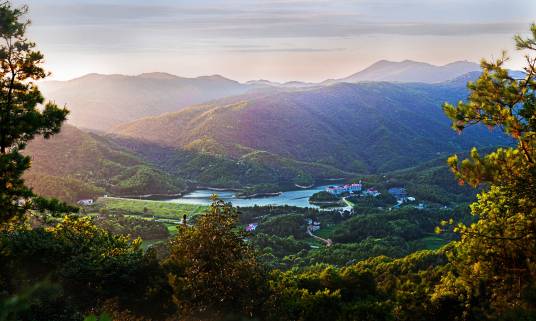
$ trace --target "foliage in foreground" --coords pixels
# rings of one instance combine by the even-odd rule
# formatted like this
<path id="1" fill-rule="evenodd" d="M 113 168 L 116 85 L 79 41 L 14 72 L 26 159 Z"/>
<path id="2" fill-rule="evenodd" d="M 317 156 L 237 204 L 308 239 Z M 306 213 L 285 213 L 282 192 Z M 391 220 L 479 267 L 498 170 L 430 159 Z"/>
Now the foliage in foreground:
<path id="1" fill-rule="evenodd" d="M 470 225 L 459 224 L 455 229 L 461 236 L 449 258 L 455 269 L 445 276 L 439 291 L 438 297 L 463 298 L 466 303 L 466 314 L 476 313 L 482 317 L 505 316 L 516 313 L 516 318 L 522 318 L 521 314 L 535 318 L 536 270 L 536 188 L 536 58 L 529 54 L 536 52 L 536 23 L 531 26 L 532 37 L 527 39 L 516 36 L 516 45 L 519 50 L 527 50 L 524 79 L 514 79 L 503 66 L 506 60 L 504 56 L 494 62 L 482 61 L 483 73 L 477 81 L 468 85 L 471 92 L 467 103 L 461 102 L 456 106 L 445 104 L 444 109 L 453 122 L 453 128 L 459 131 L 476 124 L 483 124 L 491 128 L 498 128 L 517 141 L 517 147 L 501 148 L 483 157 L 474 148 L 469 158 L 460 162 L 456 156 L 449 158 L 449 164 L 461 183 L 466 182 L 473 186 L 488 185 L 490 189 L 479 193 L 477 202 L 471 205 L 472 214 L 478 217 L 478 221 Z"/>
<path id="2" fill-rule="evenodd" d="M 260 311 L 264 298 L 267 294 L 264 271 L 256 259 L 254 250 L 245 240 L 245 235 L 236 231 L 238 216 L 235 208 L 228 204 L 215 200 L 213 204 L 204 215 L 200 216 L 194 226 L 180 225 L 176 238 L 171 241 L 170 248 L 170 254 L 164 264 L 170 271 L 169 276 L 174 300 L 182 314 L 195 319 L 212 318 L 222 318 L 227 315 L 238 313 L 251 318 Z"/>
<path id="3" fill-rule="evenodd" d="M 139 248 L 139 243 L 122 236 L 115 236 L 93 225 L 89 218 L 66 217 L 54 227 L 27 229 L 5 232 L 0 239 L 0 275 L 7 276 L 0 279 L 1 301 L 13 294 L 21 293 L 33 283 L 48 278 L 53 286 L 43 295 L 34 295 L 24 309 L 16 314 L 16 320 L 81 320 L 89 313 L 108 313 L 118 320 L 134 318 L 157 320 L 201 319 L 206 320 L 243 319 L 290 320 L 353 320 L 357 315 L 363 320 L 391 320 L 395 314 L 404 315 L 409 320 L 413 312 L 407 311 L 405 291 L 420 292 L 423 298 L 431 292 L 446 261 L 444 252 L 425 251 L 397 260 L 379 257 L 341 268 L 325 265 L 312 266 L 303 270 L 294 269 L 284 272 L 265 270 L 256 258 L 256 254 L 244 235 L 235 229 L 237 221 L 236 212 L 229 204 L 217 202 L 191 226 L 182 225 L 178 234 L 169 244 L 169 255 L 159 262 L 151 251 L 144 254 Z M 421 313 L 432 313 L 419 305 L 412 308 Z"/>
<path id="4" fill-rule="evenodd" d="M 9 2 L 0 2 L 0 9 L 0 146 L 0 185 L 2 189 L 0 196 L 0 224 L 17 218 L 28 210 L 29 198 L 33 195 L 31 190 L 24 185 L 22 175 L 30 166 L 30 158 L 19 153 L 35 135 L 42 135 L 46 138 L 59 132 L 62 123 L 69 111 L 57 107 L 52 103 L 46 103 L 34 82 L 44 78 L 48 75 L 41 66 L 43 62 L 43 55 L 35 49 L 35 44 L 25 37 L 26 28 L 30 22 L 22 20 L 28 7 L 13 8 Z M 44 108 L 38 108 L 38 104 L 44 104 Z"/>

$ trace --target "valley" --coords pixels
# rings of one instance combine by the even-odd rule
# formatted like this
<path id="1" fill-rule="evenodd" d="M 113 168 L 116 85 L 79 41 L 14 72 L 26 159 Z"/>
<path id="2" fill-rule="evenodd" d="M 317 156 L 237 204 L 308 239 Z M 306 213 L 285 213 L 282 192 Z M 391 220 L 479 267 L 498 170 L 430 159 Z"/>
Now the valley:
<path id="1" fill-rule="evenodd" d="M 76 101 L 70 123 L 81 126 L 65 125 L 62 132 L 49 140 L 37 139 L 30 144 L 26 152 L 32 157 L 33 165 L 25 177 L 29 185 L 41 195 L 58 198 L 69 203 L 84 199 L 96 200 L 93 205 L 82 205 L 83 213 L 101 227 L 115 234 L 142 239 L 142 248 L 146 251 L 153 249 L 160 253 L 169 239 L 175 237 L 183 224 L 192 227 L 213 203 L 212 196 L 235 207 L 238 212 L 238 229 L 248 233 L 264 265 L 283 270 L 317 264 L 343 265 L 381 255 L 397 258 L 422 249 L 437 249 L 457 238 L 453 233 L 434 234 L 442 220 L 453 219 L 470 222 L 467 204 L 475 199 L 476 190 L 455 183 L 445 161 L 447 156 L 476 146 L 484 150 L 497 146 L 508 146 L 512 142 L 502 134 L 492 132 L 481 126 L 469 129 L 462 137 L 453 133 L 441 108 L 442 102 L 461 100 L 467 96 L 466 82 L 479 76 L 471 63 L 456 63 L 441 67 L 406 61 L 401 63 L 380 62 L 348 78 L 315 84 L 279 84 L 267 82 L 249 82 L 242 84 L 218 77 L 186 79 L 164 74 L 146 74 L 137 76 L 91 75 L 65 83 L 45 84 L 51 95 Z M 225 83 L 226 88 L 216 92 L 205 101 L 190 101 L 190 105 L 172 94 L 177 106 L 152 99 L 172 90 L 183 96 L 179 85 L 220 86 Z M 104 114 L 81 100 L 80 87 L 102 92 L 104 85 L 109 87 L 104 108 L 115 111 Z M 146 87 L 129 114 L 135 119 L 113 118 L 126 107 L 122 93 L 142 84 Z M 328 187 L 357 181 L 362 182 L 362 193 L 331 196 Z M 79 105 L 99 113 L 91 123 L 80 123 Z M 392 188 L 407 191 L 406 199 L 391 195 Z M 381 79 L 374 75 L 387 75 Z"/>
<path id="2" fill-rule="evenodd" d="M 320 187 L 306 191 L 284 193 L 286 202 L 277 203 L 273 198 L 245 200 L 234 198 L 232 192 L 219 192 L 219 198 L 238 207 L 239 219 L 238 228 L 248 232 L 251 239 L 261 250 L 260 256 L 264 262 L 270 266 L 285 270 L 298 266 L 306 266 L 317 263 L 346 264 L 351 261 L 381 255 L 387 255 L 391 257 L 401 257 L 411 252 L 423 249 L 437 249 L 453 239 L 454 235 L 449 233 L 438 235 L 433 232 L 442 219 L 454 218 L 466 221 L 471 221 L 466 208 L 459 206 L 453 209 L 441 209 L 435 205 L 431 204 L 425 208 L 419 208 L 410 202 L 394 210 L 388 208 L 396 204 L 395 198 L 383 197 L 377 198 L 371 203 L 372 198 L 363 198 L 354 200 L 354 208 L 328 208 L 322 209 L 306 204 L 309 198 L 303 197 L 315 191 L 326 190 Z M 98 199 L 94 205 L 84 206 L 84 213 L 106 228 L 134 238 L 141 235 L 144 241 L 144 248 L 159 247 L 178 232 L 177 227 L 183 224 L 193 225 L 211 203 L 207 198 L 216 191 L 196 191 L 179 200 L 157 201 L 113 198 L 107 197 Z M 156 230 L 168 230 L 155 235 Z M 113 226 L 105 222 L 116 222 Z"/>
<path id="3" fill-rule="evenodd" d="M 397 258 L 422 249 L 436 249 L 456 238 L 452 233 L 437 235 L 434 229 L 446 218 L 471 222 L 466 205 L 475 199 L 476 190 L 455 183 L 445 161 L 446 156 L 476 146 L 484 150 L 500 145 L 507 146 L 512 142 L 505 136 L 477 126 L 460 136 L 453 133 L 440 106 L 442 102 L 464 99 L 467 94 L 465 82 L 479 76 L 470 70 L 473 65 L 461 64 L 462 70 L 451 79 L 427 79 L 423 82 L 345 81 L 304 86 L 250 82 L 237 92 L 196 105 L 172 107 L 165 111 L 140 111 L 139 119 L 125 121 L 106 128 L 82 129 L 67 124 L 58 135 L 49 140 L 37 139 L 28 146 L 27 153 L 32 156 L 33 166 L 25 178 L 38 194 L 74 203 L 81 199 L 96 200 L 94 205 L 82 206 L 83 212 L 100 226 L 114 233 L 143 239 L 143 248 L 158 250 L 179 232 L 181 223 L 192 227 L 212 203 L 212 194 L 238 208 L 239 229 L 249 232 L 264 264 L 282 270 L 319 263 L 342 265 L 380 255 Z M 365 194 L 351 194 L 326 201 L 324 194 L 328 186 L 362 181 Z M 145 75 L 123 79 L 128 83 L 149 77 L 153 81 L 179 81 L 170 75 Z M 402 202 L 390 194 L 391 188 L 404 188 L 412 201 Z M 402 70 L 413 63 L 401 62 Z M 116 82 L 119 78 L 112 76 L 107 81 Z M 372 65 L 373 70 L 386 64 Z"/>
<path id="4" fill-rule="evenodd" d="M 477 77 L 470 64 L 452 64 L 463 68 L 449 70 L 450 80 L 426 84 L 431 79 L 421 78 L 422 83 L 369 81 L 355 79 L 356 83 L 341 82 L 303 87 L 250 83 L 244 85 L 217 77 L 187 79 L 165 74 L 146 74 L 138 76 L 117 76 L 91 75 L 65 83 L 44 83 L 52 98 L 74 103 L 71 122 L 87 129 L 82 129 L 67 125 L 61 133 L 49 141 L 40 139 L 30 144 L 27 153 L 33 157 L 33 169 L 25 176 L 36 192 L 71 202 L 106 195 L 123 197 L 145 195 L 165 197 L 184 194 L 204 186 L 239 190 L 242 195 L 266 195 L 294 189 L 298 186 L 318 186 L 333 178 L 349 181 L 362 177 L 398 171 L 439 159 L 475 146 L 481 148 L 511 144 L 511 140 L 499 133 L 491 133 L 482 126 L 471 128 L 460 136 L 452 132 L 440 106 L 442 102 L 462 100 L 467 94 L 466 81 Z M 116 107 L 99 106 L 121 114 L 126 105 L 120 91 L 130 92 L 137 86 L 145 86 L 143 97 L 167 97 L 166 91 L 180 91 L 183 85 L 191 82 L 203 86 L 222 88 L 220 95 L 228 96 L 199 105 L 179 107 L 139 99 L 129 104 L 142 113 L 129 112 L 130 117 L 143 117 L 132 121 L 125 119 L 104 131 L 100 127 L 88 132 L 88 126 L 76 122 L 77 109 L 92 110 L 108 120 L 93 119 L 91 123 L 104 124 L 114 121 L 114 112 L 99 111 L 79 99 L 94 92 L 101 93 L 106 85 L 123 89 L 110 89 L 116 96 L 106 96 L 107 105 L 117 103 Z M 406 62 L 387 64 L 389 68 L 411 70 L 417 76 L 422 65 Z M 370 66 L 366 74 L 377 69 L 380 74 L 386 62 Z M 156 103 L 164 109 L 148 108 L 151 103 Z M 79 93 L 82 87 L 87 93 Z"/>
<path id="5" fill-rule="evenodd" d="M 536 321 L 536 30 L 534 1 L 350 1 L 344 0 L 182 1 L 0 0 L 0 321 L 452 321 Z"/>

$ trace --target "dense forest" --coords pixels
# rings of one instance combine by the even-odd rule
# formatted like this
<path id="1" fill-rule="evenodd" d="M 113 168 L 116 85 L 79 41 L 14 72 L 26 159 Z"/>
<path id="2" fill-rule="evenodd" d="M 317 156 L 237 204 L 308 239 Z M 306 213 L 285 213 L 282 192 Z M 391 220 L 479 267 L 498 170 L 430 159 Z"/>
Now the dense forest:
<path id="1" fill-rule="evenodd" d="M 516 48 L 527 52 L 525 72 L 521 79 L 512 77 L 504 65 L 507 57 L 481 62 L 482 74 L 468 85 L 469 98 L 454 105 L 445 102 L 442 110 L 462 137 L 468 127 L 482 125 L 493 128 L 517 143 L 482 153 L 474 148 L 465 156 L 451 156 L 448 160 L 451 174 L 431 158 L 429 163 L 380 175 L 367 175 L 365 185 L 376 186 L 383 196 L 355 198 L 352 211 L 322 211 L 318 209 L 270 206 L 237 208 L 214 197 L 209 207 L 170 219 L 159 203 L 142 203 L 142 209 L 112 210 L 101 203 L 80 207 L 38 195 L 39 191 L 61 186 L 50 184 L 31 190 L 24 180 L 34 173 L 26 148 L 46 140 L 53 143 L 62 129 L 88 144 L 74 147 L 70 157 L 93 158 L 95 167 L 86 172 L 72 168 L 79 176 L 65 178 L 81 182 L 81 190 L 135 192 L 148 181 L 167 192 L 185 183 L 125 150 L 112 152 L 109 141 L 63 126 L 69 111 L 45 100 L 35 83 L 49 75 L 43 68 L 44 56 L 26 36 L 28 8 L 0 3 L 0 321 L 143 320 L 517 320 L 536 320 L 536 232 L 536 24 L 532 24 L 530 38 L 515 36 Z M 396 203 L 386 190 L 403 182 L 409 192 L 428 202 L 427 207 Z M 50 162 L 34 169 L 49 173 L 52 182 L 63 175 Z M 270 186 L 262 186 L 249 192 L 264 192 Z M 167 225 L 173 225 L 175 232 L 171 236 Z M 149 246 L 146 241 L 164 240 Z M 322 227 L 316 235 L 311 232 L 318 226 Z M 308 178 L 303 171 L 296 176 Z"/>

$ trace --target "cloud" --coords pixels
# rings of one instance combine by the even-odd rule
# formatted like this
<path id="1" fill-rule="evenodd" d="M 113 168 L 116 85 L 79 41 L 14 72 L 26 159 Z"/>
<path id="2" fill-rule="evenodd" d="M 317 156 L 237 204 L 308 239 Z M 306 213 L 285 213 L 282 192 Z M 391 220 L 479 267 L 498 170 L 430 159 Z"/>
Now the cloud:
<path id="1" fill-rule="evenodd" d="M 403 60 L 408 58 L 445 63 L 457 59 L 475 59 L 510 46 L 513 34 L 527 32 L 529 23 L 536 20 L 536 0 L 272 0 L 11 0 L 18 4 L 28 4 L 33 23 L 29 30 L 29 37 L 37 42 L 53 68 L 69 76 L 87 71 L 126 73 L 153 71 L 159 68 L 155 61 L 164 65 L 162 69 L 176 68 L 176 73 L 202 74 L 206 72 L 233 73 L 244 79 L 259 72 L 259 78 L 268 73 L 287 80 L 292 72 L 311 80 L 326 72 L 344 73 L 347 68 L 355 69 L 384 58 Z"/>
<path id="2" fill-rule="evenodd" d="M 226 50 L 230 52 L 253 53 L 267 53 L 290 52 L 332 52 L 343 51 L 347 48 L 238 48 L 234 49 Z"/>
<path id="3" fill-rule="evenodd" d="M 531 19 L 525 16 L 533 9 L 532 19 L 536 19 L 536 2 L 513 0 L 501 5 L 496 1 L 476 0 L 463 4 L 456 0 L 449 2 L 444 0 L 426 1 L 422 0 L 400 1 L 301 0 L 242 0 L 212 1 L 202 0 L 176 3 L 162 0 L 149 5 L 135 1 L 112 4 L 75 0 L 65 3 L 46 0 L 37 1 L 34 6 L 30 0 L 32 18 L 38 27 L 61 28 L 70 28 L 73 32 L 90 28 L 97 30 L 105 29 L 109 32 L 124 35 L 126 30 L 134 35 L 154 32 L 157 37 L 172 33 L 181 37 L 287 38 L 294 37 L 343 37 L 371 34 L 437 35 L 450 35 L 512 33 L 525 30 Z M 508 14 L 518 7 L 515 18 Z M 500 21 L 496 18 L 501 12 Z"/>

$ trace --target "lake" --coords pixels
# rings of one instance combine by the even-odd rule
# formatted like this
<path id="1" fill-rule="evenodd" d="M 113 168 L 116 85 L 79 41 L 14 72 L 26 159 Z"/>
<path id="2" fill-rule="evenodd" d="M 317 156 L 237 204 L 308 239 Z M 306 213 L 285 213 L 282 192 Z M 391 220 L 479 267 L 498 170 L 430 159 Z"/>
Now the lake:
<path id="1" fill-rule="evenodd" d="M 274 205 L 277 206 L 284 206 L 284 205 L 300 207 L 307 207 L 318 208 L 318 206 L 310 204 L 308 201 L 309 197 L 315 193 L 325 190 L 328 185 L 289 191 L 287 191 L 275 196 L 250 198 L 246 199 L 236 198 L 235 192 L 231 191 L 219 191 L 204 189 L 196 190 L 186 194 L 179 198 L 170 200 L 167 201 L 182 204 L 207 205 L 211 205 L 210 196 L 213 194 L 217 194 L 219 198 L 227 202 L 231 202 L 234 206 L 245 207 Z"/>

